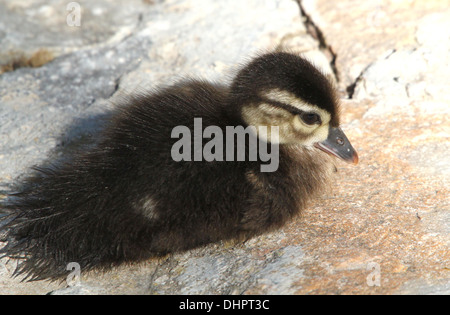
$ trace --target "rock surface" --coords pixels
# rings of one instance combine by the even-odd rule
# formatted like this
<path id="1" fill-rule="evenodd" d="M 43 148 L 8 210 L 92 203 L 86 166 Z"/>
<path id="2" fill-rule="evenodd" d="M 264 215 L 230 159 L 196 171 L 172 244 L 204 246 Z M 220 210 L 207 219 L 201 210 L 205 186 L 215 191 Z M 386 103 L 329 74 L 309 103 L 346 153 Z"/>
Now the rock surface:
<path id="1" fill-rule="evenodd" d="M 243 244 L 217 244 L 140 265 L 122 267 L 105 274 L 82 274 L 80 286 L 42 282 L 24 283 L 10 277 L 16 262 L 0 260 L 0 294 L 193 294 L 450 294 L 450 209 L 449 205 L 450 153 L 450 97 L 447 86 L 450 81 L 450 12 L 446 1 L 343 1 L 307 0 L 236 1 L 178 0 L 154 1 L 78 1 L 81 8 L 81 27 L 67 26 L 67 2 L 25 1 L 0 1 L 0 65 L 11 62 L 18 54 L 29 56 L 42 49 L 52 53 L 53 60 L 39 68 L 22 68 L 0 74 L 0 195 L 33 165 L 42 163 L 49 155 L 53 158 L 79 141 L 89 141 L 91 134 L 101 127 L 101 120 L 113 106 L 115 97 L 141 89 L 167 84 L 185 75 L 194 75 L 216 80 L 229 80 L 237 65 L 262 50 L 285 48 L 304 53 L 327 71 L 338 75 L 343 107 L 344 129 L 359 153 L 361 162 L 356 168 L 340 164 L 335 188 L 282 230 L 253 239 Z"/>

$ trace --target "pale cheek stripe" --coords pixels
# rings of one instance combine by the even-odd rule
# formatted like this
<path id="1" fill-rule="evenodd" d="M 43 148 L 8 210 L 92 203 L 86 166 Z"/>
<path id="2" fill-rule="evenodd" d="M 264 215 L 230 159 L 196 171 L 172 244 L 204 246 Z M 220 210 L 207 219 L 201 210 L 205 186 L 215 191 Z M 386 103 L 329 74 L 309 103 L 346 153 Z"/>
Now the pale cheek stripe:
<path id="1" fill-rule="evenodd" d="M 324 125 L 328 124 L 331 119 L 331 115 L 326 111 L 318 107 L 318 106 L 307 103 L 299 99 L 293 94 L 287 91 L 276 89 L 271 90 L 271 91 L 263 93 L 263 97 L 265 97 L 270 100 L 276 102 L 280 102 L 291 105 L 291 106 L 295 107 L 300 110 L 306 112 L 313 112 L 319 114 L 321 118 Z"/>

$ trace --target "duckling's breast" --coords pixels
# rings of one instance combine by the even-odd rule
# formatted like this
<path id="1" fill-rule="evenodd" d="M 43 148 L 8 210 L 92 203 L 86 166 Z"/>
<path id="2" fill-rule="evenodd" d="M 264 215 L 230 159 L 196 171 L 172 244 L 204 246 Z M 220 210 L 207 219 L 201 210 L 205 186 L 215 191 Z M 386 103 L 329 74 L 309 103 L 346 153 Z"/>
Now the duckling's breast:
<path id="1" fill-rule="evenodd" d="M 246 210 L 242 221 L 244 229 L 251 230 L 258 234 L 281 227 L 289 220 L 298 214 L 316 197 L 327 188 L 334 169 L 333 159 L 315 149 L 311 149 L 301 146 L 291 145 L 291 146 L 280 146 L 280 163 L 277 172 L 263 173 L 252 170 L 246 173 L 246 180 L 252 188 L 249 204 Z"/>

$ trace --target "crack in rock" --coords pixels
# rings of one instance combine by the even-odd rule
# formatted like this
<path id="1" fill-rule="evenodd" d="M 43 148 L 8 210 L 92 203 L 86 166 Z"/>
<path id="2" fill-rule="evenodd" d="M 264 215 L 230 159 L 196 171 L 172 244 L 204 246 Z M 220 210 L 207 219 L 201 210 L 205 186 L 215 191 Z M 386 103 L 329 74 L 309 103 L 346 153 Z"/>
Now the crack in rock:
<path id="1" fill-rule="evenodd" d="M 335 77 L 336 82 L 340 82 L 340 75 L 336 65 L 337 59 L 337 55 L 330 44 L 327 43 L 326 38 L 323 32 L 320 28 L 314 21 L 311 16 L 307 13 L 303 5 L 302 0 L 296 0 L 299 6 L 301 15 L 303 17 L 305 26 L 308 34 L 310 34 L 313 38 L 317 40 L 319 44 L 319 48 L 326 56 L 330 61 L 330 67 L 332 70 Z"/>
<path id="2" fill-rule="evenodd" d="M 361 81 L 363 79 L 364 75 L 369 68 L 373 65 L 373 62 L 371 62 L 364 68 L 351 84 L 346 87 L 347 97 L 349 99 L 353 99 L 354 94 L 357 86 Z"/>
<path id="3" fill-rule="evenodd" d="M 377 61 L 372 61 L 365 67 L 363 69 L 351 84 L 346 87 L 347 97 L 349 99 L 353 99 L 356 89 L 359 83 L 363 80 L 364 76 L 367 72 L 376 62 Z M 389 50 L 385 57 L 381 58 L 385 60 L 389 59 L 392 55 L 396 53 L 398 51 L 395 49 Z M 394 78 L 394 80 L 398 82 L 398 78 Z"/>

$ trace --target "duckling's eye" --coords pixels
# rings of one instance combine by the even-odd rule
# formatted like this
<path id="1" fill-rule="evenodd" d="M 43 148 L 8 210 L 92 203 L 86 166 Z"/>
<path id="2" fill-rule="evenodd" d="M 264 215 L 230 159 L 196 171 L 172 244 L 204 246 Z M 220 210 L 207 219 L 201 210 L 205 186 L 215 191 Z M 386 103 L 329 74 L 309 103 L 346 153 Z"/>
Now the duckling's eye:
<path id="1" fill-rule="evenodd" d="M 321 122 L 320 116 L 318 114 L 314 113 L 304 113 L 300 115 L 300 116 L 304 123 L 305 123 L 308 125 L 320 124 Z"/>

